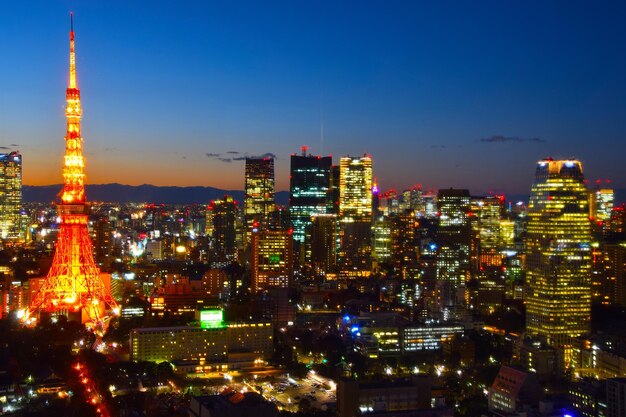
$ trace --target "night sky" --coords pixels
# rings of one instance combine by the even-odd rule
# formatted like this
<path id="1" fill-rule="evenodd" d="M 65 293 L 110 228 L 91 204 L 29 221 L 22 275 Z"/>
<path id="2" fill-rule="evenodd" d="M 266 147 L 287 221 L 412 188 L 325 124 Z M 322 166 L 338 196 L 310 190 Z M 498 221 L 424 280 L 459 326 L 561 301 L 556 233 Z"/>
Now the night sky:
<path id="1" fill-rule="evenodd" d="M 60 183 L 65 128 L 64 101 L 67 81 L 69 12 L 74 10 L 79 85 L 83 100 L 83 124 L 88 182 L 169 185 L 203 185 L 242 190 L 245 155 L 276 154 L 278 189 L 288 189 L 289 155 L 307 144 L 313 153 L 334 156 L 372 154 L 374 172 L 382 189 L 407 187 L 419 182 L 427 188 L 464 187 L 478 194 L 489 190 L 516 193 L 529 192 L 536 161 L 544 156 L 581 158 L 588 179 L 610 178 L 616 188 L 626 188 L 626 2 L 552 1 L 245 1 L 49 1 L 0 2 L 0 145 L 24 154 L 24 183 L 34 185 Z"/>

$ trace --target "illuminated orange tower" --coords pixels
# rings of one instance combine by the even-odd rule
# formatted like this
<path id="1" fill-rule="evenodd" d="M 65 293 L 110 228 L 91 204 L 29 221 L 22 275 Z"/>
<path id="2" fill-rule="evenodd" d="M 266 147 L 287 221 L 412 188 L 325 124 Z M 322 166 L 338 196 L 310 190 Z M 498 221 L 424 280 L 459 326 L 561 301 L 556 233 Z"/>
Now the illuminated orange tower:
<path id="1" fill-rule="evenodd" d="M 66 105 L 67 132 L 65 138 L 66 147 L 65 151 L 63 173 L 64 184 L 60 196 L 61 201 L 57 205 L 58 211 L 61 221 L 53 262 L 48 274 L 39 291 L 31 302 L 26 319 L 33 321 L 31 317 L 40 312 L 81 315 L 82 322 L 100 336 L 105 332 L 111 314 L 119 314 L 119 307 L 105 286 L 94 260 L 91 241 L 88 230 L 88 222 L 89 206 L 86 202 L 84 188 L 84 159 L 82 149 L 82 139 L 80 129 L 81 111 L 80 92 L 77 86 L 73 20 L 71 15 L 69 84 L 66 93 Z"/>

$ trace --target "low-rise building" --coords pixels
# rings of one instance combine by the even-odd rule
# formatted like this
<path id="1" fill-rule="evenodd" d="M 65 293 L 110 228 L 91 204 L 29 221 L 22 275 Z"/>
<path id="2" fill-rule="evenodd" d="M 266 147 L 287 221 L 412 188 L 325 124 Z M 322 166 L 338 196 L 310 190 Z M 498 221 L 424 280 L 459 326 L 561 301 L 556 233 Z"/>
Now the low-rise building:
<path id="1" fill-rule="evenodd" d="M 228 388 L 221 393 L 217 395 L 194 397 L 191 399 L 188 413 L 189 417 L 249 417 L 253 416 L 274 417 L 278 415 L 277 405 L 265 400 L 260 394 L 253 392 L 242 393 Z"/>
<path id="2" fill-rule="evenodd" d="M 199 326 L 182 326 L 132 329 L 130 340 L 130 358 L 134 361 L 172 362 L 181 364 L 180 370 L 201 373 L 232 368 L 242 368 L 262 366 L 271 355 L 273 351 L 273 325 L 269 322 L 254 322 L 226 323 L 222 321 L 221 310 L 218 314 L 206 315 L 206 320 L 201 319 Z"/>
<path id="3" fill-rule="evenodd" d="M 423 376 L 415 376 L 409 379 L 383 380 L 368 382 L 345 379 L 340 379 L 337 389 L 337 406 L 340 417 L 353 417 L 367 413 L 374 413 L 397 412 L 415 410 L 429 410 L 431 406 L 431 382 L 429 377 Z"/>
<path id="4" fill-rule="evenodd" d="M 509 413 L 514 413 L 522 410 L 527 407 L 537 406 L 544 396 L 543 390 L 534 373 L 526 372 L 520 369 L 507 366 L 502 366 L 492 385 L 488 391 L 488 401 L 489 411 L 497 415 L 505 416 Z"/>

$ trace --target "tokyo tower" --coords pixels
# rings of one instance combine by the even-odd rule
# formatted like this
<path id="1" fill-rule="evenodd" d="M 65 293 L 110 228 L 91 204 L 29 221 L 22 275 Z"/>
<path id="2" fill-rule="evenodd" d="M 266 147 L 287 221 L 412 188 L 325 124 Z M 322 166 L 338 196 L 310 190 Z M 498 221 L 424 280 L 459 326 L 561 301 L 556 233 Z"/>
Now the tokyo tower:
<path id="1" fill-rule="evenodd" d="M 82 113 L 79 89 L 77 85 L 73 19 L 71 15 L 69 77 L 69 83 L 66 93 L 66 111 L 67 127 L 63 173 L 64 183 L 57 206 L 60 219 L 60 226 L 52 265 L 37 294 L 32 300 L 24 318 L 30 324 L 35 322 L 37 313 L 44 312 L 80 317 L 81 321 L 97 335 L 102 336 L 106 330 L 110 316 L 119 314 L 119 307 L 105 286 L 94 260 L 91 241 L 88 230 L 88 216 L 90 207 L 85 199 L 84 180 L 84 171 L 85 161 L 83 156 L 80 123 Z"/>

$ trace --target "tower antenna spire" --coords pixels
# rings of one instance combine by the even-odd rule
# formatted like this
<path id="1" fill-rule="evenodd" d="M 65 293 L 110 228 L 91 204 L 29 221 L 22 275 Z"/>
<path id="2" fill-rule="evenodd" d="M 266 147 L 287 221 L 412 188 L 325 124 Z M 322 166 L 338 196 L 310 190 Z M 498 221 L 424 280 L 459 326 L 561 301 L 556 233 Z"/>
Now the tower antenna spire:
<path id="1" fill-rule="evenodd" d="M 76 69 L 75 46 L 74 41 L 73 18 L 73 12 L 70 12 L 70 58 L 69 81 L 69 89 L 77 89 L 76 74 Z"/>

